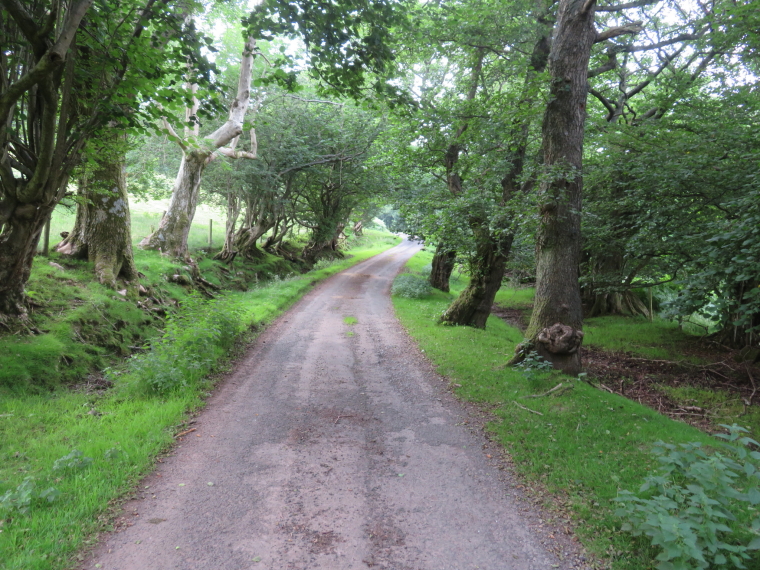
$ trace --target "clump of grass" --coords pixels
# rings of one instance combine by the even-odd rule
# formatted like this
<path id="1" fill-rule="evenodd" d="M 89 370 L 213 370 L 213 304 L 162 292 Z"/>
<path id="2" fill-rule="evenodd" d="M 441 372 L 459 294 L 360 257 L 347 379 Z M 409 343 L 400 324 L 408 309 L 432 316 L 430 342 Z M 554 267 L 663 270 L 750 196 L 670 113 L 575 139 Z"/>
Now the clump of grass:
<path id="1" fill-rule="evenodd" d="M 133 300 L 129 300 L 93 280 L 92 268 L 85 262 L 56 259 L 63 264 L 64 270 L 52 267 L 47 259 L 39 258 L 34 260 L 33 273 L 29 286 L 38 306 L 31 316 L 41 334 L 24 337 L 12 335 L 0 336 L 0 394 L 50 390 L 62 384 L 74 383 L 94 370 L 110 365 L 115 359 L 130 354 L 133 346 L 138 346 L 155 333 L 156 316 L 139 308 Z"/>
<path id="2" fill-rule="evenodd" d="M 392 286 L 391 291 L 394 296 L 402 297 L 410 299 L 420 299 L 426 297 L 431 293 L 432 289 L 428 281 L 421 277 L 408 273 L 402 273 L 395 278 Z"/>
<path id="3" fill-rule="evenodd" d="M 496 294 L 495 303 L 523 310 L 529 313 L 532 309 L 535 292 L 535 288 L 531 287 L 515 288 L 510 288 L 502 287 Z"/>
<path id="4" fill-rule="evenodd" d="M 358 323 L 358 319 L 356 317 L 350 316 L 346 316 L 343 320 L 344 323 L 350 326 L 355 324 Z"/>
<path id="5" fill-rule="evenodd" d="M 657 359 L 670 359 L 673 353 L 678 353 L 678 349 L 694 338 L 682 332 L 676 323 L 657 318 L 652 322 L 643 317 L 604 316 L 584 320 L 584 345 L 593 346 L 612 352 L 629 352 L 646 358 Z"/>
<path id="6" fill-rule="evenodd" d="M 218 360 L 228 351 L 243 328 L 242 309 L 235 298 L 223 297 L 209 301 L 203 300 L 199 294 L 193 294 L 186 299 L 179 311 L 168 318 L 163 335 L 151 342 L 148 352 L 136 354 L 128 363 L 126 371 L 119 383 L 138 387 L 141 392 L 153 392 L 163 394 L 181 389 L 186 390 L 195 386 L 210 372 Z"/>

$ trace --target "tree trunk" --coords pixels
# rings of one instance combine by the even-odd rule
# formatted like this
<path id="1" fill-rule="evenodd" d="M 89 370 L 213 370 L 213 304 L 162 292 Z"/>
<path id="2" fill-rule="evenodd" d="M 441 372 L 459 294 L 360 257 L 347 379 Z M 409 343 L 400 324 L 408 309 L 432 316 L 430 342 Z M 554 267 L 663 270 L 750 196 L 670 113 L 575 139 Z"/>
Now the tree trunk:
<path id="1" fill-rule="evenodd" d="M 214 259 L 229 262 L 233 261 L 238 252 L 234 246 L 235 230 L 241 207 L 241 202 L 238 196 L 231 192 L 227 196 L 227 213 L 225 227 L 225 241 L 222 249 L 218 254 L 214 256 Z"/>
<path id="2" fill-rule="evenodd" d="M 446 292 L 450 292 L 450 286 L 449 281 L 455 265 L 456 252 L 447 248 L 444 242 L 439 242 L 436 249 L 432 262 L 432 268 L 429 280 L 430 285 L 434 288 Z"/>
<path id="3" fill-rule="evenodd" d="M 32 263 L 42 231 L 54 208 L 54 204 L 41 207 L 34 203 L 26 204 L 17 202 L 10 197 L 0 203 L 1 224 L 0 241 L 0 324 L 5 316 L 25 318 L 27 314 L 24 289 L 31 273 Z"/>
<path id="4" fill-rule="evenodd" d="M 74 228 L 70 233 L 56 248 L 59 253 L 77 258 L 86 259 L 94 263 L 96 276 L 100 283 L 114 289 L 117 289 L 117 279 L 122 278 L 127 284 L 138 279 L 131 243 L 131 225 L 125 171 L 125 158 L 123 152 L 118 152 L 112 159 L 97 160 L 95 169 L 82 178 L 79 183 L 79 194 L 83 199 L 78 205 Z"/>
<path id="5" fill-rule="evenodd" d="M 256 158 L 256 143 L 255 132 L 251 130 L 251 152 L 236 151 L 235 148 L 242 130 L 245 114 L 250 101 L 251 75 L 255 45 L 255 41 L 249 37 L 244 48 L 241 65 L 237 95 L 230 107 L 229 117 L 225 124 L 201 141 L 200 145 L 189 143 L 179 137 L 169 123 L 165 121 L 165 129 L 178 140 L 183 152 L 183 156 L 177 177 L 175 181 L 169 206 L 156 231 L 142 240 L 140 246 L 147 249 L 157 249 L 176 258 L 186 258 L 188 252 L 187 239 L 197 205 L 203 172 L 207 164 L 219 154 L 233 158 Z M 192 108 L 186 111 L 186 119 L 191 120 L 197 112 L 198 102 L 194 99 Z M 185 137 L 198 136 L 197 121 L 193 129 L 186 129 Z M 229 143 L 230 148 L 222 148 Z"/>
<path id="6" fill-rule="evenodd" d="M 443 323 L 485 328 L 496 294 L 501 286 L 506 264 L 514 238 L 511 219 L 499 219 L 499 231 L 492 231 L 487 220 L 472 216 L 470 223 L 476 241 L 476 255 L 470 263 L 470 271 L 471 279 L 467 287 L 449 308 L 441 319 Z M 523 173 L 529 138 L 531 119 L 529 114 L 528 117 L 515 122 L 506 137 L 511 149 L 506 158 L 509 166 L 506 175 L 501 179 L 502 193 L 502 205 L 506 204 L 521 192 L 526 193 L 526 187 L 521 187 L 520 182 Z M 547 64 L 550 48 L 550 30 L 539 17 L 539 34 L 530 59 L 519 106 L 526 109 L 533 106 L 535 97 L 532 87 L 536 75 L 543 72 Z"/>
<path id="7" fill-rule="evenodd" d="M 276 218 L 274 214 L 271 210 L 272 205 L 265 200 L 255 198 L 246 201 L 246 213 L 241 226 L 234 235 L 234 244 L 235 248 L 239 254 L 250 260 L 256 259 L 261 257 L 262 253 L 257 246 L 258 240 L 275 226 Z"/>
<path id="8" fill-rule="evenodd" d="M 597 292 L 593 294 L 593 302 L 585 315 L 588 318 L 610 315 L 625 315 L 650 317 L 650 313 L 648 308 L 642 300 L 634 293 L 630 290 L 626 291 L 619 291 Z"/>
<path id="9" fill-rule="evenodd" d="M 469 264 L 470 274 L 470 281 L 468 285 L 441 317 L 441 322 L 450 325 L 461 325 L 484 329 L 494 301 L 495 296 L 501 286 L 507 260 L 513 239 L 513 234 L 504 234 L 503 239 L 495 239 L 486 224 L 472 224 L 480 230 L 476 233 L 476 254 Z"/>
<path id="10" fill-rule="evenodd" d="M 582 341 L 582 306 L 578 277 L 580 257 L 580 221 L 582 186 L 582 153 L 586 110 L 588 65 L 591 49 L 596 37 L 593 0 L 560 0 L 557 23 L 549 60 L 551 82 L 549 102 L 545 113 L 542 131 L 546 176 L 540 187 L 539 200 L 540 225 L 537 234 L 536 256 L 537 266 L 535 303 L 527 335 L 540 355 L 564 372 L 575 375 L 581 371 L 579 347 Z M 569 329 L 562 333 L 568 342 L 554 342 L 551 329 L 557 323 Z"/>
<path id="11" fill-rule="evenodd" d="M 257 246 L 257 241 L 272 227 L 269 225 L 265 226 L 257 225 L 241 227 L 235 237 L 235 246 L 238 252 L 247 259 L 252 260 L 262 257 L 262 253 Z"/>
<path id="12" fill-rule="evenodd" d="M 159 250 L 176 258 L 186 258 L 188 249 L 187 242 L 190 228 L 193 220 L 200 192 L 200 186 L 203 172 L 210 154 L 206 151 L 193 149 L 184 152 L 177 177 L 175 181 L 169 205 L 158 227 L 154 233 L 144 238 L 139 244 L 141 248 Z"/>
<path id="13" fill-rule="evenodd" d="M 292 252 L 283 250 L 282 244 L 285 237 L 292 228 L 292 222 L 289 222 L 287 218 L 283 217 L 279 217 L 275 223 L 270 234 L 264 242 L 263 249 L 275 255 L 281 255 L 291 260 L 295 260 L 297 255 L 294 256 Z"/>
<path id="14" fill-rule="evenodd" d="M 319 236 L 329 235 L 326 229 L 318 228 L 313 231 L 314 236 L 307 246 L 303 250 L 302 255 L 305 260 L 310 263 L 315 263 L 321 257 L 343 257 L 343 255 L 339 250 L 339 242 L 345 226 L 345 222 L 337 224 L 331 237 L 324 239 L 320 239 Z"/>

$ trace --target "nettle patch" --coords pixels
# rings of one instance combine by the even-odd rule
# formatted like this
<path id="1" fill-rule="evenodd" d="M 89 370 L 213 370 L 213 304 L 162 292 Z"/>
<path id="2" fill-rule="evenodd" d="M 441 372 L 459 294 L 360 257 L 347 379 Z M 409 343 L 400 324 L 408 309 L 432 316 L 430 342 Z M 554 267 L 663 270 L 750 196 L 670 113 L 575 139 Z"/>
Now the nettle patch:
<path id="1" fill-rule="evenodd" d="M 658 473 L 646 478 L 637 495 L 628 491 L 621 491 L 616 500 L 620 505 L 616 514 L 626 520 L 621 529 L 637 536 L 645 536 L 662 551 L 656 557 L 658 570 L 692 570 L 718 566 L 725 567 L 746 568 L 745 562 L 752 558 L 752 552 L 760 549 L 760 517 L 757 512 L 757 506 L 760 502 L 760 452 L 752 450 L 760 447 L 756 441 L 746 436 L 747 430 L 735 424 L 731 426 L 723 425 L 730 433 L 717 435 L 726 440 L 720 450 L 708 455 L 699 442 L 675 445 L 657 441 L 652 451 L 661 465 Z"/>

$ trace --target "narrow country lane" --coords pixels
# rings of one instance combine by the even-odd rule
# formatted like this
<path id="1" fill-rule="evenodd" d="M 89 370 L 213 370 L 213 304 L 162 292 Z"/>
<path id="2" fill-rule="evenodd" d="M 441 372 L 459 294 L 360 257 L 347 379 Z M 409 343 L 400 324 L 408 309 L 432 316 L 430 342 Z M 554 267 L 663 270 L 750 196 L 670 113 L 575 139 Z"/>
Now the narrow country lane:
<path id="1" fill-rule="evenodd" d="M 215 394 L 182 443 L 143 484 L 144 497 L 126 504 L 127 517 L 133 525 L 107 536 L 82 568 L 106 570 L 285 570 L 289 569 L 358 570 L 513 570 L 569 568 L 547 552 L 533 534 L 499 472 L 482 450 L 483 437 L 458 424 L 465 413 L 411 342 L 393 314 L 388 292 L 393 278 L 420 246 L 408 241 L 319 285 L 262 335 Z M 345 317 L 356 317 L 356 325 L 345 324 Z"/>

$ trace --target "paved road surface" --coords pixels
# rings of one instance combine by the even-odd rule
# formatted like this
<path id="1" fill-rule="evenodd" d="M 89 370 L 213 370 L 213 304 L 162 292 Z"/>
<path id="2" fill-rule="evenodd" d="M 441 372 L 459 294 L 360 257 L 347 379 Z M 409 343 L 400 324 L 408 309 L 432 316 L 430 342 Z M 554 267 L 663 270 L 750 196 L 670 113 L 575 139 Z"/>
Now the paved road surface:
<path id="1" fill-rule="evenodd" d="M 83 568 L 107 570 L 360 570 L 515 570 L 563 568 L 532 535 L 497 471 L 482 451 L 483 438 L 458 425 L 464 413 L 404 333 L 393 313 L 388 293 L 393 277 L 420 246 L 408 241 L 321 284 L 262 335 L 228 380 L 219 388 L 176 452 L 143 485 L 150 485 L 144 497 L 125 506 L 132 526 L 106 537 Z M 357 318 L 357 324 L 345 324 L 345 317 Z"/>

